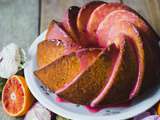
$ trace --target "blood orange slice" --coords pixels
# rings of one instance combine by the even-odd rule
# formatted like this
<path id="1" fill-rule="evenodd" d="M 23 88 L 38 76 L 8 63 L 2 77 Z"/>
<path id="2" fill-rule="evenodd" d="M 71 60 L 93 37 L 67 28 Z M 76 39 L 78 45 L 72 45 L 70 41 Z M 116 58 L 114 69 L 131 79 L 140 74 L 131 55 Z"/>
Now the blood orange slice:
<path id="1" fill-rule="evenodd" d="M 3 89 L 2 96 L 2 103 L 4 111 L 9 115 L 12 116 L 16 117 L 17 116 L 22 116 L 28 111 L 31 106 L 33 101 L 33 97 L 30 92 L 25 81 L 24 77 L 15 75 L 14 75 L 10 77 L 7 81 Z"/>
<path id="2" fill-rule="evenodd" d="M 156 107 L 157 107 L 156 111 L 157 115 L 160 115 L 160 103 L 158 103 Z"/>

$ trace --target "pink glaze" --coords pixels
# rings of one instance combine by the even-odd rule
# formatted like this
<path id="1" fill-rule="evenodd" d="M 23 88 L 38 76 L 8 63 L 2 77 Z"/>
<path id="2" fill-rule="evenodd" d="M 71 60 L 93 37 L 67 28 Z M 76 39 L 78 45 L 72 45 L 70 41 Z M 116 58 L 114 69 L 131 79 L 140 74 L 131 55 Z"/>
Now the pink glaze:
<path id="1" fill-rule="evenodd" d="M 100 110 L 111 107 L 128 107 L 130 105 L 130 101 L 123 103 L 112 104 L 104 106 L 93 107 L 89 105 L 85 105 L 84 107 L 89 111 L 93 113 L 99 112 Z"/>
<path id="2" fill-rule="evenodd" d="M 89 106 L 85 106 L 86 109 L 91 112 L 94 113 L 98 112 L 102 109 L 104 108 L 96 108 Z"/>
<path id="3" fill-rule="evenodd" d="M 110 77 L 108 82 L 105 87 L 97 97 L 91 102 L 91 106 L 93 107 L 97 105 L 104 97 L 105 96 L 112 85 L 114 81 L 114 77 L 115 77 L 119 67 L 121 59 L 122 59 L 122 53 L 119 53 L 117 60 L 116 60 L 114 65 L 115 65 L 117 66 L 113 66 L 113 72 L 111 73 L 111 77 Z"/>
<path id="4" fill-rule="evenodd" d="M 107 16 L 105 18 L 100 24 L 97 30 L 98 42 L 102 47 L 107 47 L 107 46 L 109 39 L 110 38 L 114 38 L 114 36 L 120 34 L 118 33 L 122 33 L 125 35 L 131 36 L 127 33 L 130 33 L 126 30 L 128 30 L 128 28 L 132 28 L 132 31 L 130 31 L 132 35 L 133 42 L 137 49 L 138 63 L 139 68 L 138 69 L 138 74 L 137 79 L 135 85 L 132 89 L 129 99 L 131 99 L 136 96 L 139 91 L 140 87 L 142 83 L 143 74 L 144 70 L 144 56 L 143 45 L 139 39 L 141 39 L 141 38 L 137 29 L 137 27 L 143 31 L 145 32 L 148 28 L 144 22 L 141 19 L 140 20 L 138 16 L 131 12 L 124 10 L 118 10 L 114 11 Z M 113 25 L 113 23 L 117 23 L 117 19 L 112 19 L 116 17 L 115 16 L 119 18 L 119 22 L 121 22 L 124 20 L 129 21 L 130 22 L 126 22 L 125 25 L 124 24 L 122 28 L 122 23 L 118 25 L 120 26 Z M 136 24 L 136 22 L 137 20 L 139 24 Z M 113 27 L 112 29 L 110 28 Z M 114 20 L 116 21 L 113 21 Z M 116 28 L 117 27 L 119 28 Z M 123 28 L 124 27 L 126 28 Z"/>
<path id="5" fill-rule="evenodd" d="M 132 31 L 129 32 L 133 32 L 130 34 L 133 34 L 133 43 L 136 47 L 137 49 L 137 53 L 136 53 L 138 57 L 137 56 L 138 60 L 138 74 L 136 82 L 130 94 L 129 99 L 131 99 L 135 97 L 139 91 L 140 87 L 142 83 L 143 74 L 144 70 L 144 56 L 143 45 L 140 40 L 141 39 L 138 32 L 135 27 L 131 24 L 126 22 L 121 22 L 121 25 L 126 28 L 126 29 L 121 29 L 121 31 L 117 31 L 116 33 L 117 35 L 120 34 L 128 35 L 128 31 L 126 31 L 127 28 L 132 28 Z M 97 105 L 104 97 L 108 92 L 114 81 L 114 78 L 117 72 L 116 72 L 118 69 L 118 65 L 119 65 L 121 61 L 121 57 L 118 57 L 115 68 L 114 67 L 113 73 L 112 73 L 110 78 L 109 81 L 106 86 L 98 96 L 92 101 L 91 106 L 93 106 L 93 107 Z M 99 28 L 103 28 L 104 29 L 103 27 L 104 25 L 100 26 L 99 27 Z M 100 33 L 103 33 L 101 36 L 105 36 L 103 34 L 105 33 L 102 32 Z M 124 40 L 126 39 L 123 39 L 123 36 L 122 39 L 119 40 Z M 110 37 L 111 41 L 113 40 Z M 113 35 L 112 31 L 111 34 L 112 35 Z M 104 44 L 106 45 L 109 43 Z M 114 29 L 113 29 L 114 31 L 116 30 Z M 106 34 L 107 32 L 105 31 Z M 99 33 L 101 32 L 97 32 Z M 102 40 L 101 38 L 100 40 Z M 126 25 L 123 25 L 124 24 Z"/>
<path id="6" fill-rule="evenodd" d="M 55 100 L 57 100 L 55 101 L 60 103 L 63 102 L 67 102 L 62 98 L 58 97 L 57 96 Z"/>
<path id="7" fill-rule="evenodd" d="M 85 108 L 90 112 L 94 113 L 98 112 L 103 109 L 105 108 L 112 107 L 126 107 L 130 105 L 131 101 L 128 101 L 124 103 L 120 103 L 109 105 L 104 106 L 92 107 L 89 105 L 84 105 L 84 109 Z M 57 96 L 56 98 L 56 102 L 60 103 L 69 102 L 65 100 L 64 99 Z"/>

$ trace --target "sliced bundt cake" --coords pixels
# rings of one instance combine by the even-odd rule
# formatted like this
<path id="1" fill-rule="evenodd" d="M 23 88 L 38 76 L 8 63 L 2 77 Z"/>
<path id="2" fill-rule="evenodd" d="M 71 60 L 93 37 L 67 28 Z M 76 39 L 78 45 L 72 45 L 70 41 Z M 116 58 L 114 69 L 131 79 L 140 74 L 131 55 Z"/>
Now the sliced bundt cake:
<path id="1" fill-rule="evenodd" d="M 75 6 L 69 8 L 61 22 L 52 21 L 48 28 L 45 40 L 39 43 L 37 50 L 37 60 L 38 68 L 34 73 L 40 81 L 60 97 L 70 102 L 84 105 L 88 105 L 92 107 L 105 106 L 111 104 L 123 103 L 131 100 L 141 93 L 142 89 L 144 91 L 156 84 L 157 79 L 160 66 L 160 57 L 157 55 L 160 50 L 158 44 L 159 40 L 158 36 L 151 27 L 137 12 L 125 5 L 120 3 L 107 3 L 99 1 L 95 1 L 86 4 L 80 8 Z"/>

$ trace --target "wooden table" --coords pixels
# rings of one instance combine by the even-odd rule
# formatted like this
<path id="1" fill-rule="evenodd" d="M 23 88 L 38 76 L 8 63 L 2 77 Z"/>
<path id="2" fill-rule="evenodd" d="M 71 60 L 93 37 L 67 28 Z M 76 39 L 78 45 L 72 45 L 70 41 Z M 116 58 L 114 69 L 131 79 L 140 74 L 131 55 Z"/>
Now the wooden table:
<path id="1" fill-rule="evenodd" d="M 61 19 L 64 14 L 64 12 L 69 6 L 74 5 L 80 6 L 87 2 L 92 1 L 90 0 L 0 0 L 0 34 L 1 38 L 0 39 L 1 43 L 0 45 L 0 49 L 5 45 L 9 43 L 13 42 L 26 49 L 24 50 L 27 50 L 30 45 L 38 35 L 46 29 L 48 24 L 53 18 L 57 20 L 61 20 Z M 136 10 L 145 18 L 146 18 L 158 34 L 160 35 L 160 0 L 105 0 L 103 1 L 112 2 L 122 2 L 130 6 Z M 14 118 L 11 118 L 7 116 L 3 113 L 1 107 L 0 109 L 0 120 L 14 120 Z"/>

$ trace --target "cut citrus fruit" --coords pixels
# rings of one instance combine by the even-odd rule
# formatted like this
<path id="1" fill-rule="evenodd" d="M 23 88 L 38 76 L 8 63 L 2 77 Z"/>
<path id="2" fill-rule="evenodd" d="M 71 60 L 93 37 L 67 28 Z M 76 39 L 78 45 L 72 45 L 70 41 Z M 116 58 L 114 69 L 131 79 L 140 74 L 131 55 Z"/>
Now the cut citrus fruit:
<path id="1" fill-rule="evenodd" d="M 30 92 L 25 81 L 24 77 L 15 75 L 14 75 L 10 77 L 7 81 L 3 89 L 2 96 L 2 102 L 3 108 L 6 113 L 11 116 L 17 117 L 18 116 L 22 116 L 28 111 L 31 106 L 33 102 L 33 97 Z"/>
<path id="2" fill-rule="evenodd" d="M 158 103 L 156 107 L 157 107 L 156 110 L 157 115 L 160 115 L 160 103 Z"/>

